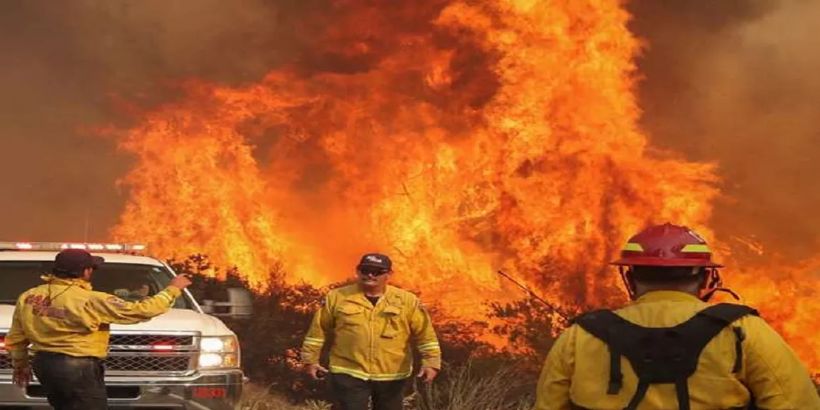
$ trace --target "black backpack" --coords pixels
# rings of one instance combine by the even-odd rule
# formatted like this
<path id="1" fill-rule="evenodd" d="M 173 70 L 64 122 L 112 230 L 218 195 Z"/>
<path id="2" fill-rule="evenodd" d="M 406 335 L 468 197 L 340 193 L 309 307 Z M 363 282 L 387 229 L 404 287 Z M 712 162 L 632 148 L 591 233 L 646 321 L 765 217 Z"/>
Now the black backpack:
<path id="1" fill-rule="evenodd" d="M 741 317 L 759 314 L 756 310 L 746 306 L 726 303 L 711 306 L 699 312 L 690 319 L 674 327 L 662 328 L 648 328 L 637 325 L 626 320 L 609 310 L 600 310 L 587 313 L 576 318 L 573 322 L 606 344 L 610 352 L 610 372 L 607 393 L 611 395 L 618 394 L 622 386 L 622 377 L 620 359 L 622 355 L 628 359 L 638 378 L 637 390 L 624 410 L 635 410 L 645 395 L 650 384 L 675 384 L 680 410 L 690 410 L 688 386 L 688 378 L 695 373 L 700 354 L 710 340 Z M 742 328 L 733 325 L 732 329 L 736 337 L 735 349 L 736 353 L 732 373 L 739 373 L 742 362 L 742 342 L 745 338 Z"/>

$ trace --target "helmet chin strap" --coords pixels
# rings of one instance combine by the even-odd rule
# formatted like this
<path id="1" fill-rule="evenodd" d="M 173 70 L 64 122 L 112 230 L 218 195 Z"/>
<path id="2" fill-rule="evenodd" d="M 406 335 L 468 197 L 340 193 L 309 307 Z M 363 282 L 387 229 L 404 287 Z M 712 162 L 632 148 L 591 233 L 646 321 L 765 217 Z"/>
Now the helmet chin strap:
<path id="1" fill-rule="evenodd" d="M 629 270 L 628 266 L 618 266 L 618 269 L 629 297 L 633 301 L 637 299 L 635 289 L 628 276 Z"/>
<path id="2" fill-rule="evenodd" d="M 730 289 L 723 286 L 723 283 L 718 271 L 716 268 L 710 268 L 708 273 L 707 286 L 703 289 L 705 290 L 700 297 L 701 301 L 707 302 L 718 292 L 722 292 L 729 293 L 734 299 L 739 301 L 740 299 L 739 295 Z"/>

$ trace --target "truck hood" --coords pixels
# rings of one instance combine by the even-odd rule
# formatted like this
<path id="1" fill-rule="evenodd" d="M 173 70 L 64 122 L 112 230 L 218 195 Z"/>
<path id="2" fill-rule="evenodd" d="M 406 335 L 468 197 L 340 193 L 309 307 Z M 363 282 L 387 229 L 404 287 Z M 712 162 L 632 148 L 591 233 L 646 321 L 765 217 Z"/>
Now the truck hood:
<path id="1" fill-rule="evenodd" d="M 125 325 L 111 324 L 111 330 L 115 332 L 120 330 L 127 331 L 142 331 L 146 332 L 155 331 L 178 331 L 183 329 L 187 331 L 198 331 L 204 336 L 217 336 L 233 334 L 222 321 L 212 316 L 187 309 L 173 309 L 163 314 L 141 323 L 130 325 Z"/>
<path id="2" fill-rule="evenodd" d="M 114 332 L 119 331 L 138 331 L 148 333 L 155 331 L 178 331 L 182 329 L 189 331 L 198 331 L 204 336 L 209 336 L 228 335 L 233 334 L 222 321 L 214 317 L 193 310 L 183 309 L 171 309 L 170 311 L 141 323 L 130 325 L 124 325 L 112 324 L 110 329 Z M 14 306 L 9 305 L 0 305 L 0 329 L 10 329 Z"/>

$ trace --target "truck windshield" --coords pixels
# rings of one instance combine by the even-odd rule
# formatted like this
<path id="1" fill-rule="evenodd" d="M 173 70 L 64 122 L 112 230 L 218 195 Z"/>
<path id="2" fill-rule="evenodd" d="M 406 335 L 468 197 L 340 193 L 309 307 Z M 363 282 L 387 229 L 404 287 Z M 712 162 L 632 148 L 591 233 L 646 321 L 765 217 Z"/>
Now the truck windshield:
<path id="1" fill-rule="evenodd" d="M 95 271 L 92 277 L 92 286 L 94 290 L 109 293 L 129 301 L 137 301 L 154 295 L 166 287 L 172 277 L 171 273 L 164 267 L 140 264 L 106 263 Z M 0 261 L 0 303 L 7 304 L 14 304 L 21 293 L 42 283 L 41 276 L 51 271 L 52 261 Z M 176 299 L 174 308 L 185 309 L 194 309 L 186 295 Z"/>

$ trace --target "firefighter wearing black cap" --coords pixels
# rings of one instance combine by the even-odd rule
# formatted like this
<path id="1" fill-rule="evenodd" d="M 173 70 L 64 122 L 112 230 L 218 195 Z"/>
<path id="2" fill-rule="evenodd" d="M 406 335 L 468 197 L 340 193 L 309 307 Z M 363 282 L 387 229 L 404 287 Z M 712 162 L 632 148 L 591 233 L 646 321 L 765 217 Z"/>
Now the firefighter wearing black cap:
<path id="1" fill-rule="evenodd" d="M 702 238 L 686 227 L 666 224 L 651 227 L 631 238 L 614 264 L 619 266 L 627 289 L 633 303 L 617 311 L 601 310 L 581 315 L 555 342 L 546 360 L 538 386 L 535 410 L 606 409 L 642 410 L 737 409 L 757 408 L 761 409 L 820 410 L 820 401 L 806 369 L 782 338 L 752 309 L 743 305 L 706 303 L 715 291 L 724 290 L 710 248 Z"/>
<path id="2" fill-rule="evenodd" d="M 307 373 L 314 379 L 323 379 L 327 373 L 334 397 L 343 410 L 367 410 L 372 399 L 372 410 L 401 410 L 404 387 L 413 370 L 413 346 L 421 353 L 421 368 L 417 376 L 424 382 L 429 383 L 436 377 L 441 365 L 441 350 L 429 316 L 414 294 L 386 284 L 392 272 L 392 264 L 388 256 L 376 253 L 363 255 L 357 267 L 357 283 L 329 291 L 320 310 L 316 314 L 305 338 L 302 349 L 302 359 Z M 319 364 L 320 353 L 327 340 L 331 340 L 329 369 Z"/>
<path id="3" fill-rule="evenodd" d="M 12 380 L 23 389 L 31 380 L 32 369 L 45 391 L 50 404 L 57 410 L 87 410 L 108 409 L 103 374 L 103 360 L 107 355 L 109 335 L 109 324 L 131 324 L 141 322 L 168 311 L 183 289 L 192 283 L 183 275 L 174 278 L 166 289 L 140 302 L 128 302 L 107 293 L 93 291 L 90 282 L 93 271 L 104 262 L 103 258 L 94 256 L 82 249 L 67 249 L 56 255 L 52 273 L 43 277 L 45 283 L 25 292 L 18 298 L 11 328 L 5 339 L 6 347 L 12 357 L 14 372 Z M 30 349 L 34 356 L 32 366 L 29 365 Z"/>

